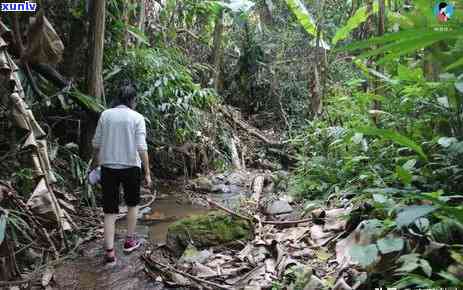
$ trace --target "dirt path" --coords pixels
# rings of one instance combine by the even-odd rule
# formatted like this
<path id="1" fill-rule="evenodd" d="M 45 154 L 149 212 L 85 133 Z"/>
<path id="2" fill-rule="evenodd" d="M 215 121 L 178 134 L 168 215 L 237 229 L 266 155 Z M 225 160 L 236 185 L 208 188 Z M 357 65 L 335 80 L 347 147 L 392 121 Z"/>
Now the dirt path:
<path id="1" fill-rule="evenodd" d="M 105 268 L 102 262 L 103 256 L 102 241 L 99 240 L 85 244 L 81 250 L 81 256 L 73 261 L 67 261 L 56 269 L 54 280 L 53 289 L 65 289 L 67 290 L 74 289 L 153 289 L 158 290 L 165 289 L 162 284 L 151 281 L 144 272 L 144 265 L 139 256 L 145 251 L 141 249 L 129 255 L 122 254 L 122 247 L 123 239 L 120 233 L 117 238 L 116 247 L 118 255 L 118 260 L 117 265 L 111 268 Z"/>

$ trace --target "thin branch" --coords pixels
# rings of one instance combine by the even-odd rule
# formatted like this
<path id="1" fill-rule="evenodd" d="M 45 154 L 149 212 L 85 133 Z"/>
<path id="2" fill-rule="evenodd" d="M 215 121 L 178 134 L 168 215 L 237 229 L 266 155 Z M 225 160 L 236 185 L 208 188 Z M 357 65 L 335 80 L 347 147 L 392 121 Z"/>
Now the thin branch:
<path id="1" fill-rule="evenodd" d="M 190 279 L 194 281 L 204 285 L 210 289 L 233 289 L 232 287 L 224 285 L 219 284 L 202 279 L 187 273 L 179 270 L 169 265 L 166 265 L 150 258 L 143 254 L 142 259 L 146 262 L 147 262 L 149 266 L 154 267 L 160 270 L 161 271 L 169 271 L 174 272 Z M 156 266 L 152 264 L 156 264 L 158 266 Z"/>
<path id="2" fill-rule="evenodd" d="M 36 95 L 38 95 L 41 100 L 44 100 L 48 98 L 49 97 L 42 92 L 33 78 L 32 72 L 30 67 L 28 63 L 25 60 L 24 62 L 24 66 L 26 73 L 27 78 L 29 81 L 32 89 Z"/>
<path id="3" fill-rule="evenodd" d="M 211 205 L 228 213 L 239 218 L 252 222 L 254 221 L 253 218 L 249 217 L 247 217 L 231 210 L 208 198 L 205 200 Z"/>
<path id="4" fill-rule="evenodd" d="M 212 199 L 207 198 L 206 201 L 211 205 L 232 215 L 237 217 L 248 221 L 253 223 L 256 222 L 261 222 L 262 224 L 277 225 L 290 225 L 309 222 L 312 221 L 312 218 L 303 219 L 299 220 L 287 221 L 261 221 L 255 217 L 253 218 L 245 216 L 225 207 L 216 202 L 211 200 Z"/>
<path id="5" fill-rule="evenodd" d="M 297 220 L 291 221 L 262 221 L 262 224 L 277 225 L 292 225 L 296 224 L 309 222 L 312 221 L 312 218 L 308 218 L 306 219 Z"/>

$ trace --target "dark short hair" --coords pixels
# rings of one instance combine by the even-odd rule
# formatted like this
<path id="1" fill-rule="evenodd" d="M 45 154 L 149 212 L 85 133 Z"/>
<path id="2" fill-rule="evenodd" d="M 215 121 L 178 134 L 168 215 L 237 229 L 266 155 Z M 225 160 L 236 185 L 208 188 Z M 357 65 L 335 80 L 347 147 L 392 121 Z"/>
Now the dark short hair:
<path id="1" fill-rule="evenodd" d="M 439 5 L 439 9 L 441 9 L 447 7 L 447 3 L 443 2 L 440 2 Z"/>
<path id="2" fill-rule="evenodd" d="M 120 92 L 118 99 L 118 103 L 121 104 L 127 105 L 127 106 L 131 105 L 132 101 L 136 99 L 137 96 L 136 89 L 132 84 L 125 82 L 124 82 L 121 87 Z"/>

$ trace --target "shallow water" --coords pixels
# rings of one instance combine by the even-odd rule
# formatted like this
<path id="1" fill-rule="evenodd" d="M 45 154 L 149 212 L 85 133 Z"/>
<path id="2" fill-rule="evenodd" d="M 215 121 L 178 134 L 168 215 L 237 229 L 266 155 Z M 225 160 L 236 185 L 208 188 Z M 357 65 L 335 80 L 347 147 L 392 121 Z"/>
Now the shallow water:
<path id="1" fill-rule="evenodd" d="M 156 199 L 154 203 L 151 206 L 151 211 L 143 216 L 151 216 L 155 218 L 154 220 L 144 219 L 145 218 L 139 219 L 137 227 L 137 233 L 151 242 L 157 244 L 165 242 L 167 232 L 169 225 L 177 220 L 194 215 L 199 214 L 206 213 L 209 209 L 196 205 L 183 203 L 179 203 L 177 198 L 174 196 L 170 196 L 162 199 Z M 125 233 L 126 229 L 126 220 L 122 220 L 117 223 L 118 232 L 121 234 Z"/>

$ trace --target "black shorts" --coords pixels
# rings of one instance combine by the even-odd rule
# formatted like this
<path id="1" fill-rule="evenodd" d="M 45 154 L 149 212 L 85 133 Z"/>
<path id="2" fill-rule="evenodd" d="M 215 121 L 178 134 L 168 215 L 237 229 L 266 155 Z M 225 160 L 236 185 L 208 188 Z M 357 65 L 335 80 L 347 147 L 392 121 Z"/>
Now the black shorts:
<path id="1" fill-rule="evenodd" d="M 141 170 L 139 167 L 133 167 L 125 169 L 113 169 L 102 166 L 101 173 L 101 181 L 103 192 L 103 212 L 109 214 L 119 214 L 120 194 L 120 185 L 122 184 L 124 195 L 124 199 L 127 206 L 130 207 L 137 206 L 140 201 Z"/>

